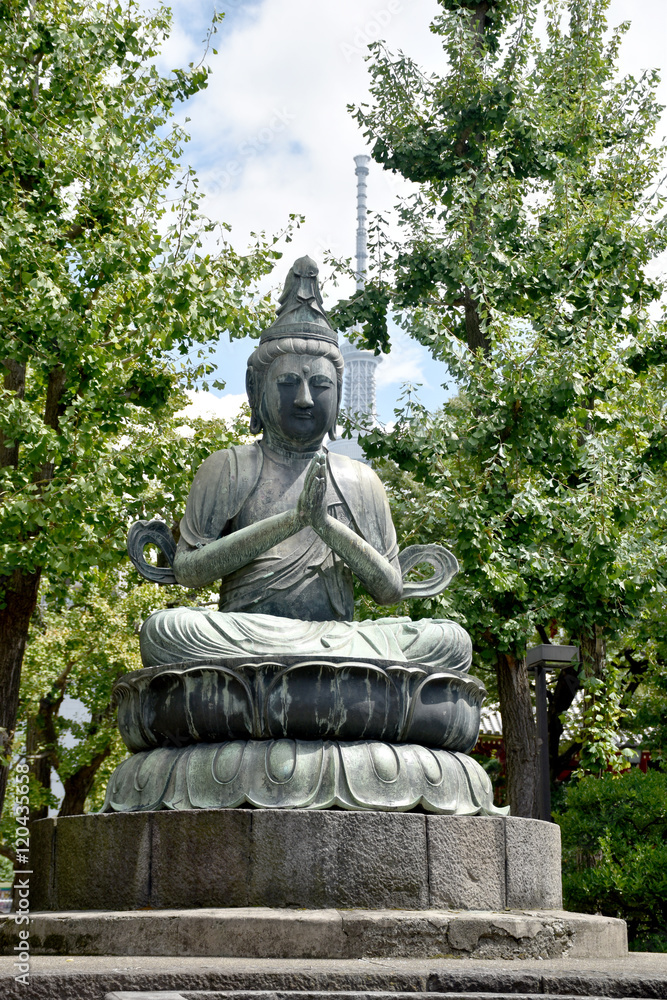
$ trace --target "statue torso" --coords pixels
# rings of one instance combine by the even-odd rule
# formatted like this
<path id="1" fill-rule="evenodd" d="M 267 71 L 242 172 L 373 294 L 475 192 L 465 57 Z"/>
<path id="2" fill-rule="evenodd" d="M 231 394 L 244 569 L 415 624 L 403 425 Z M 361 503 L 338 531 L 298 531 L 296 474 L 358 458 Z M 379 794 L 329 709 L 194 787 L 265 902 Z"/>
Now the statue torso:
<path id="1" fill-rule="evenodd" d="M 220 610 L 241 610 L 313 621 L 351 620 L 354 608 L 353 581 L 349 570 L 309 526 L 278 544 L 222 581 L 220 593 Z M 272 516 L 295 508 L 302 490 L 310 460 L 281 459 L 263 448 L 264 457 L 258 482 L 239 512 L 229 523 L 228 530 L 232 532 Z M 327 506 L 329 514 L 351 527 L 354 519 L 330 478 L 327 491 Z M 248 605 L 249 599 L 261 580 L 262 593 Z"/>
<path id="2" fill-rule="evenodd" d="M 311 528 L 306 528 L 223 579 L 220 590 L 220 610 L 270 614 L 313 621 L 352 620 L 354 608 L 352 573 Z M 269 516 L 296 507 L 309 462 L 281 462 L 256 443 L 219 451 L 210 456 L 197 472 L 182 521 L 179 549 L 194 549 Z M 327 497 L 328 513 L 361 536 L 388 560 L 398 566 L 396 537 L 384 491 L 376 476 L 366 465 L 331 453 L 328 460 L 330 474 Z"/>

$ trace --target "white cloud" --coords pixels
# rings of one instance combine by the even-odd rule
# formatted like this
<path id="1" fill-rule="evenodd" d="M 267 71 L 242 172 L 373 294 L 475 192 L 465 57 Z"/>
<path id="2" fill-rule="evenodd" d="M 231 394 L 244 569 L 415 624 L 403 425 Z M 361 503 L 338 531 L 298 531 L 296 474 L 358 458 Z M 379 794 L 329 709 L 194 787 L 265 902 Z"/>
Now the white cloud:
<path id="1" fill-rule="evenodd" d="M 428 71 L 443 71 L 445 59 L 439 40 L 429 30 L 429 23 L 440 7 L 435 0 L 339 0 L 334 5 L 300 0 L 227 0 L 227 13 L 215 42 L 220 53 L 207 59 L 213 69 L 208 88 L 187 105 L 192 141 L 185 154 L 198 169 L 206 196 L 202 207 L 213 218 L 232 223 L 234 244 L 243 248 L 251 231 L 280 232 L 290 212 L 304 213 L 307 220 L 275 272 L 274 283 L 282 283 L 286 264 L 305 252 L 321 259 L 324 246 L 350 257 L 354 251 L 355 215 L 355 178 L 352 157 L 366 149 L 363 135 L 345 107 L 368 100 L 367 44 L 381 36 L 392 51 L 404 50 Z M 624 68 L 634 71 L 664 62 L 667 23 L 662 16 L 664 0 L 647 0 L 640 5 L 628 0 L 611 0 L 609 22 L 615 24 L 628 15 L 635 21 L 621 50 Z M 183 55 L 196 61 L 214 5 L 203 0 L 173 0 L 176 31 L 169 56 Z M 385 214 L 392 207 L 400 182 L 371 163 L 368 206 Z"/>
<path id="2" fill-rule="evenodd" d="M 214 219 L 232 224 L 232 243 L 242 251 L 252 231 L 280 232 L 292 211 L 307 217 L 267 284 L 280 287 L 293 259 L 309 252 L 321 265 L 325 248 L 348 258 L 354 253 L 356 223 L 354 155 L 368 151 L 362 133 L 345 106 L 369 101 L 366 43 L 382 36 L 391 51 L 403 50 L 427 71 L 444 72 L 445 58 L 438 38 L 429 31 L 429 23 L 440 8 L 436 0 L 339 0 L 335 3 L 315 3 L 308 0 L 227 0 L 221 5 L 227 12 L 215 40 L 218 56 L 210 54 L 205 61 L 213 68 L 207 89 L 189 102 L 181 115 L 190 117 L 191 143 L 185 148 L 185 159 L 197 169 L 204 193 L 201 209 Z M 611 0 L 608 17 L 613 26 L 628 16 L 634 22 L 621 48 L 621 71 L 638 73 L 642 68 L 664 65 L 667 48 L 667 21 L 664 17 L 665 0 Z M 214 10 L 214 0 L 172 0 L 176 30 L 159 64 L 163 70 L 200 59 L 207 27 Z M 444 367 L 430 360 L 427 350 L 395 338 L 392 356 L 378 368 L 378 387 L 394 386 L 405 380 L 438 386 L 433 405 L 438 405 Z M 371 162 L 368 189 L 369 208 L 388 216 L 399 192 L 406 189 L 402 181 Z M 353 290 L 344 282 L 338 289 L 325 282 L 325 300 L 329 303 Z M 658 98 L 667 104 L 667 83 L 662 83 Z M 242 387 L 242 377 L 229 383 L 231 390 Z"/>
<path id="3" fill-rule="evenodd" d="M 175 19 L 170 36 L 163 42 L 157 62 L 162 72 L 168 73 L 177 68 L 185 68 L 192 62 L 197 63 L 201 57 L 203 46 L 199 40 L 188 34 L 179 20 Z"/>
<path id="4" fill-rule="evenodd" d="M 305 214 L 306 223 L 287 250 L 285 263 L 307 252 L 321 261 L 324 247 L 348 257 L 353 254 L 356 228 L 354 156 L 365 151 L 365 140 L 345 105 L 368 100 L 368 75 L 364 59 L 367 43 L 383 35 L 392 49 L 404 48 L 431 67 L 442 61 L 441 46 L 427 28 L 438 7 L 434 0 L 340 0 L 335 4 L 307 3 L 303 0 L 267 0 L 260 4 L 248 4 L 243 17 L 237 2 L 219 29 L 219 55 L 208 58 L 213 70 L 207 90 L 193 99 L 186 108 L 192 140 L 185 156 L 197 167 L 207 197 L 201 205 L 206 213 L 233 226 L 232 238 L 239 250 L 246 245 L 250 231 L 280 232 L 290 212 Z M 372 163 L 368 201 L 372 210 L 388 211 L 394 201 L 396 182 Z M 181 32 L 187 29 L 198 44 L 203 33 L 201 24 L 193 25 L 189 2 L 177 0 L 172 6 L 179 29 L 176 47 L 190 54 Z M 285 266 L 279 263 L 274 282 L 282 282 Z"/>
<path id="5" fill-rule="evenodd" d="M 231 420 L 237 416 L 243 404 L 247 402 L 246 394 L 234 394 L 230 393 L 218 396 L 206 391 L 192 390 L 187 393 L 191 400 L 190 404 L 178 413 L 178 417 L 186 419 L 193 419 L 197 418 Z"/>
<path id="6" fill-rule="evenodd" d="M 376 368 L 376 383 L 379 389 L 391 385 L 399 385 L 406 382 L 429 384 L 424 368 L 428 358 L 424 349 L 405 335 L 393 334 L 392 339 L 392 352 L 388 355 L 383 355 L 382 363 Z"/>

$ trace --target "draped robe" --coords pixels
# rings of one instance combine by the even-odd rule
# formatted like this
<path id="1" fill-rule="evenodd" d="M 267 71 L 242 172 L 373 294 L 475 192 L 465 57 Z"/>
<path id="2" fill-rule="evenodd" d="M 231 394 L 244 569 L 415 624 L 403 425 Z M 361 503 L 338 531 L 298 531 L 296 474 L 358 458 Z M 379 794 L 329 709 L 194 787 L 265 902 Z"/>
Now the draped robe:
<path id="1" fill-rule="evenodd" d="M 221 582 L 219 612 L 180 607 L 153 614 L 146 622 L 141 633 L 142 660 L 146 666 L 223 656 L 261 655 L 281 652 L 348 656 L 417 662 L 432 669 L 467 670 L 471 661 L 471 641 L 461 626 L 446 620 L 412 620 L 400 617 L 358 622 L 351 621 L 354 607 L 352 573 L 311 527 L 307 527 L 228 576 Z M 243 525 L 243 512 L 260 480 L 264 458 L 260 443 L 219 450 L 204 462 L 195 476 L 180 529 L 179 549 L 189 551 L 203 547 Z M 327 456 L 328 478 L 327 507 L 329 514 L 347 525 L 399 570 L 396 535 L 384 489 L 376 474 L 364 464 L 331 452 Z"/>

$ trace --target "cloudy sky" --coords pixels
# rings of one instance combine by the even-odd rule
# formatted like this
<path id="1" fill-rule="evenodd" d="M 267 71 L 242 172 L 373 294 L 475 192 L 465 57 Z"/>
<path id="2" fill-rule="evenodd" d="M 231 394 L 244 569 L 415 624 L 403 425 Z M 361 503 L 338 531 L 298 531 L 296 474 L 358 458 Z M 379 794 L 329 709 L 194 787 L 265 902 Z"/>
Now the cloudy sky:
<path id="1" fill-rule="evenodd" d="M 353 156 L 367 151 L 363 138 L 346 108 L 367 98 L 366 45 L 378 37 L 415 58 L 426 70 L 443 71 L 443 56 L 438 39 L 429 33 L 429 23 L 438 7 L 434 0 L 338 0 L 324 3 L 311 0 L 221 0 L 219 8 L 226 12 L 215 42 L 218 53 L 207 58 L 213 70 L 208 89 L 186 106 L 192 140 L 185 150 L 188 162 L 197 169 L 206 198 L 202 207 L 210 217 L 233 225 L 232 241 L 239 250 L 247 245 L 251 231 L 280 232 L 292 211 L 307 218 L 276 269 L 274 285 L 280 284 L 292 260 L 306 252 L 319 261 L 325 248 L 340 256 L 353 255 L 355 234 L 355 182 Z M 667 0 L 611 0 L 609 22 L 633 21 L 622 50 L 622 70 L 636 74 L 646 68 L 662 68 L 667 60 Z M 400 334 L 378 372 L 378 401 L 380 418 L 390 420 L 402 382 L 422 383 L 421 398 L 433 408 L 442 400 L 447 373 L 418 345 Z M 210 0 L 173 0 L 174 31 L 159 60 L 163 70 L 199 61 L 214 5 Z M 228 384 L 217 411 L 229 412 L 243 395 L 247 342 L 221 345 L 217 355 L 221 376 Z M 368 188 L 370 210 L 388 212 L 400 185 L 372 162 Z M 334 300 L 352 289 L 344 287 L 336 289 L 325 283 L 324 294 Z M 667 104 L 667 86 L 663 83 L 660 97 Z"/>

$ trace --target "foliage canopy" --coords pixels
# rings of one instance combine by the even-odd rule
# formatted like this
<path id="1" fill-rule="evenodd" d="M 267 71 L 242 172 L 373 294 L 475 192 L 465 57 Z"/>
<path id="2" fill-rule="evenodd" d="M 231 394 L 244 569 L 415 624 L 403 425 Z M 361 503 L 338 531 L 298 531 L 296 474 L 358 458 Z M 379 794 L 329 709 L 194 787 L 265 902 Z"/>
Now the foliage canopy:
<path id="1" fill-rule="evenodd" d="M 530 815 L 534 807 L 535 734 L 523 651 L 536 641 L 572 641 L 582 647 L 582 668 L 563 671 L 551 701 L 552 730 L 561 733 L 560 716 L 583 685 L 587 703 L 580 746 L 588 769 L 623 766 L 614 741 L 623 697 L 604 649 L 638 624 L 648 604 L 664 593 L 665 551 L 664 454 L 665 327 L 654 318 L 665 287 L 647 267 L 664 249 L 664 150 L 653 138 L 661 110 L 655 98 L 656 72 L 618 78 L 618 52 L 627 23 L 607 33 L 607 0 L 510 0 L 498 3 L 443 1 L 431 29 L 441 38 L 449 69 L 443 76 L 425 74 L 406 56 L 373 45 L 370 60 L 372 103 L 354 110 L 378 162 L 416 185 L 398 205 L 399 237 L 378 239 L 368 287 L 339 307 L 348 322 L 358 311 L 366 346 L 387 347 L 386 312 L 392 310 L 410 333 L 447 364 L 459 393 L 433 415 L 413 404 L 399 412 L 392 433 L 371 432 L 365 443 L 368 455 L 389 458 L 413 476 L 418 494 L 433 494 L 440 515 L 429 540 L 453 543 L 463 570 L 438 611 L 464 614 L 472 631 L 478 660 L 495 671 L 508 757 L 510 799 L 515 813 Z M 544 42 L 534 29 L 540 5 L 547 19 Z"/>
<path id="2" fill-rule="evenodd" d="M 667 773 L 649 770 L 645 775 L 638 768 L 617 779 L 610 775 L 599 778 L 587 777 L 568 787 L 565 798 L 565 811 L 557 818 L 561 828 L 563 847 L 563 885 L 565 907 L 580 912 L 598 912 L 627 920 L 630 949 L 667 951 Z"/>
<path id="3" fill-rule="evenodd" d="M 109 4 L 96 0 L 7 0 L 0 5 L 0 361 L 4 375 L 0 399 L 0 748 L 9 746 L 15 724 L 21 663 L 42 574 L 48 575 L 52 589 L 82 577 L 90 567 L 114 562 L 122 555 L 128 520 L 137 515 L 163 469 L 164 451 L 150 444 L 129 454 L 121 442 L 142 414 L 156 420 L 153 433 L 160 439 L 159 417 L 179 401 L 180 389 L 211 373 L 205 349 L 225 332 L 234 338 L 262 328 L 268 316 L 268 299 L 254 295 L 255 284 L 280 255 L 273 241 L 260 236 L 245 256 L 231 248 L 225 230 L 200 214 L 196 176 L 180 162 L 187 135 L 174 117 L 181 103 L 205 87 L 209 70 L 202 64 L 161 76 L 155 59 L 171 24 L 166 6 L 147 14 L 135 0 Z M 0 767 L 0 803 L 6 773 Z"/>

